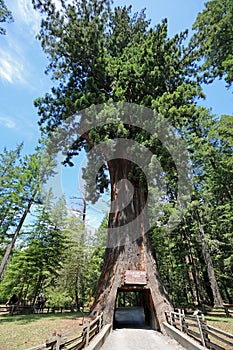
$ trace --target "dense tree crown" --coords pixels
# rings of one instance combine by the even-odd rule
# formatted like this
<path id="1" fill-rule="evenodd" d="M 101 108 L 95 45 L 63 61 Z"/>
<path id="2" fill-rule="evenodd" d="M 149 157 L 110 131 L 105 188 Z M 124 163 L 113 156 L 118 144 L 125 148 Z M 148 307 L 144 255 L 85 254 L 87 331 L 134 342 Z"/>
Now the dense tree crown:
<path id="1" fill-rule="evenodd" d="M 52 91 L 43 98 L 39 98 L 35 102 L 41 117 L 40 124 L 43 131 L 50 133 L 67 118 L 79 111 L 94 104 L 123 101 L 142 105 L 153 108 L 167 118 L 171 124 L 180 130 L 184 130 L 198 119 L 200 113 L 195 107 L 194 100 L 202 95 L 199 85 L 189 77 L 191 71 L 188 52 L 184 47 L 184 42 L 187 36 L 187 32 L 175 35 L 171 40 L 167 34 L 167 24 L 166 20 L 152 29 L 144 11 L 132 16 L 131 7 L 116 8 L 111 10 L 109 1 L 91 1 L 83 2 L 75 1 L 68 5 L 62 2 L 61 10 L 57 11 L 53 3 L 35 2 L 35 6 L 40 8 L 44 13 L 45 18 L 42 22 L 42 28 L 39 36 L 42 46 L 50 61 L 48 69 L 56 83 Z M 139 132 L 128 126 L 117 123 L 113 125 L 107 125 L 77 138 L 73 145 L 66 161 L 70 164 L 71 157 L 79 152 L 83 146 L 87 149 L 103 140 L 119 137 L 128 137 L 159 153 L 159 148 L 155 138 L 147 133 Z M 103 168 L 99 175 L 98 190 L 100 191 L 108 185 Z"/>
<path id="2" fill-rule="evenodd" d="M 201 69 L 203 73 L 203 78 L 205 82 L 211 81 L 217 77 L 223 77 L 230 86 L 233 81 L 233 60 L 232 56 L 233 48 L 232 32 L 233 14 L 233 2 L 230 0 L 213 0 L 205 2 L 205 8 L 197 17 L 193 27 L 196 32 L 191 41 L 191 43 L 195 45 L 195 56 L 203 62 Z"/>

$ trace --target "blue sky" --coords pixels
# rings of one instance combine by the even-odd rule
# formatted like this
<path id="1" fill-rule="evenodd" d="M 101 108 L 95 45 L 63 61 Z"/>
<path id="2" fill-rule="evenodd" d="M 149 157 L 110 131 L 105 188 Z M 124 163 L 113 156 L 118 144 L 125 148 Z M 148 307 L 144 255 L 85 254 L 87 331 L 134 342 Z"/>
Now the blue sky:
<path id="1" fill-rule="evenodd" d="M 45 55 L 40 48 L 40 43 L 34 38 L 40 27 L 40 15 L 33 10 L 29 0 L 6 0 L 7 7 L 12 10 L 15 19 L 14 23 L 5 26 L 7 30 L 7 36 L 0 36 L 0 86 L 1 90 L 0 101 L 0 151 L 4 147 L 13 148 L 19 142 L 24 141 L 25 145 L 25 150 L 28 154 L 33 148 L 39 135 L 37 123 L 38 119 L 37 112 L 33 105 L 33 100 L 48 91 L 52 85 L 48 77 L 44 73 L 47 62 Z M 116 0 L 115 5 L 132 4 L 134 12 L 146 7 L 147 16 L 152 19 L 152 24 L 156 24 L 166 17 L 168 18 L 169 30 L 170 35 L 188 28 L 190 29 L 198 12 L 202 10 L 204 6 L 204 0 L 125 0 Z M 208 97 L 204 103 L 207 107 L 211 107 L 216 114 L 232 114 L 232 93 L 226 89 L 223 81 L 214 83 L 212 86 L 204 87 Z"/>
<path id="2" fill-rule="evenodd" d="M 52 85 L 48 77 L 44 73 L 47 62 L 45 55 L 40 48 L 40 44 L 35 38 L 40 26 L 40 15 L 32 9 L 31 0 L 5 0 L 6 4 L 13 14 L 15 22 L 4 26 L 7 30 L 7 36 L 0 36 L 0 87 L 1 91 L 0 98 L 0 152 L 6 147 L 11 150 L 19 143 L 23 141 L 25 153 L 31 153 L 36 145 L 39 134 L 39 130 L 37 124 L 38 119 L 37 112 L 33 105 L 33 100 L 38 97 L 43 95 L 49 90 Z M 191 26 L 195 19 L 198 12 L 204 8 L 204 0 L 142 0 L 118 0 L 113 3 L 116 5 L 127 5 L 132 4 L 134 13 L 145 7 L 147 15 L 152 21 L 152 26 L 159 22 L 164 18 L 168 18 L 169 32 L 170 36 L 187 28 L 191 30 Z M 212 85 L 204 88 L 208 98 L 201 103 L 210 108 L 216 114 L 232 114 L 232 92 L 227 90 L 223 81 L 218 81 Z M 72 176 L 77 189 L 77 176 L 72 174 L 68 169 L 67 172 L 69 183 Z M 100 206 L 98 211 L 102 211 L 102 206 Z"/>

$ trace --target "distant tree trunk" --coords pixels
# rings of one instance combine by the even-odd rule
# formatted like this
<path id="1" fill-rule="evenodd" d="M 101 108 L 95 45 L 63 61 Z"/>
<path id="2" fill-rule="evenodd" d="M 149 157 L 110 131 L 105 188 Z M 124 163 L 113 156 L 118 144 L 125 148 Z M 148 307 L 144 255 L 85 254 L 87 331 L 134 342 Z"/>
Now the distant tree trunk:
<path id="1" fill-rule="evenodd" d="M 192 297 L 194 305 L 198 305 L 200 304 L 199 295 L 198 291 L 196 287 L 196 281 L 193 273 L 192 268 L 190 270 L 190 266 L 192 266 L 191 256 L 187 255 L 185 257 L 185 262 L 187 266 L 188 272 L 188 278 L 189 282 L 190 290 Z"/>
<path id="2" fill-rule="evenodd" d="M 200 239 L 202 248 L 202 252 L 204 257 L 205 262 L 207 266 L 207 271 L 210 284 L 213 295 L 214 301 L 214 305 L 217 306 L 223 306 L 223 302 L 216 278 L 214 269 L 211 257 L 209 251 L 208 243 L 207 242 L 206 237 L 203 226 L 202 225 L 201 220 L 198 209 L 196 207 L 195 209 L 195 213 L 196 219 L 198 226 Z"/>
<path id="3" fill-rule="evenodd" d="M 34 291 L 33 301 L 33 305 L 35 305 L 37 298 L 39 294 L 41 288 L 42 288 L 44 277 L 41 275 L 39 275 L 38 278 Z"/>
<path id="4" fill-rule="evenodd" d="M 225 283 L 222 283 L 223 289 L 224 291 L 229 304 L 232 304 L 233 302 L 233 300 L 231 296 L 228 291 L 227 287 Z"/>
<path id="5" fill-rule="evenodd" d="M 106 323 L 111 323 L 113 319 L 118 288 L 124 288 L 124 274 L 126 270 L 132 270 L 145 271 L 147 275 L 147 284 L 142 288 L 149 289 L 153 305 L 147 306 L 154 309 L 157 324 L 154 328 L 162 330 L 162 323 L 165 319 L 164 312 L 171 309 L 168 297 L 160 280 L 157 265 L 152 254 L 151 244 L 147 232 L 149 228 L 146 206 L 147 194 L 147 190 L 144 186 L 140 184 L 138 179 L 134 175 L 134 190 L 133 197 L 129 202 L 130 194 L 129 184 L 126 180 L 132 182 L 130 175 L 134 170 L 133 164 L 126 159 L 114 159 L 108 162 L 108 166 L 110 174 L 111 188 L 111 211 L 109 215 L 108 234 L 107 248 L 106 249 L 103 268 L 97 287 L 95 301 L 92 313 L 104 311 L 104 318 Z"/>
<path id="6" fill-rule="evenodd" d="M 185 231 L 183 239 L 187 240 L 189 251 L 189 255 L 188 253 L 185 257 L 185 261 L 188 267 L 188 271 L 190 286 L 193 299 L 193 303 L 196 305 L 200 305 L 201 303 L 201 299 L 200 294 L 201 296 L 200 289 L 202 284 L 201 283 L 201 279 L 198 270 L 196 262 L 196 259 L 191 240 L 188 233 L 186 232 Z M 191 269 L 189 269 L 190 265 Z"/>
<path id="7" fill-rule="evenodd" d="M 76 303 L 77 311 L 80 311 L 79 295 L 79 271 L 77 271 L 75 279 L 75 299 Z"/>
<path id="8" fill-rule="evenodd" d="M 1 280 L 3 275 L 10 255 L 14 247 L 16 240 L 21 229 L 27 216 L 34 201 L 38 189 L 36 189 L 33 194 L 29 201 L 27 206 L 23 213 L 23 214 L 19 222 L 15 231 L 12 239 L 7 248 L 1 263 L 0 268 L 0 280 Z"/>

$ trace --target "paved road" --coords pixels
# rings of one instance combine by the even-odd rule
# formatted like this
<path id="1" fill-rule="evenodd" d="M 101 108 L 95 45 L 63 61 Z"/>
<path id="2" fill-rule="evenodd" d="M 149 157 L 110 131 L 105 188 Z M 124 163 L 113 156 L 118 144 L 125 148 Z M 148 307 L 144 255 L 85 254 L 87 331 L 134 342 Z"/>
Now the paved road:
<path id="1" fill-rule="evenodd" d="M 111 333 L 104 344 L 101 349 L 104 350 L 183 350 L 184 348 L 180 346 L 177 342 L 169 337 L 164 336 L 160 333 L 153 330 L 148 327 L 145 322 L 145 317 L 143 308 L 137 307 L 132 308 L 121 308 L 117 309 L 116 313 L 115 318 L 117 329 L 112 332 Z"/>
<path id="2" fill-rule="evenodd" d="M 135 329 L 124 328 L 120 329 L 117 329 L 111 332 L 106 341 L 100 350 L 184 350 L 184 348 L 180 346 L 177 342 L 169 337 L 164 336 L 160 333 L 153 330 L 139 329 Z"/>

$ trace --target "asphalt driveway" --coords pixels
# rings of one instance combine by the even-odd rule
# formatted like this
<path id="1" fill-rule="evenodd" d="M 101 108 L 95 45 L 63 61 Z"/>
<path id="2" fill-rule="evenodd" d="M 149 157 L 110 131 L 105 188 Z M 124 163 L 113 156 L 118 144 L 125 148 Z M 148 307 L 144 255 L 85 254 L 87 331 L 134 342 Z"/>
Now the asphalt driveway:
<path id="1" fill-rule="evenodd" d="M 153 330 L 143 329 L 121 328 L 123 329 L 117 329 L 111 332 L 101 349 L 104 350 L 184 350 L 184 348 L 180 346 L 177 342 L 169 337 L 164 336 L 160 333 Z"/>
<path id="2" fill-rule="evenodd" d="M 164 335 L 149 328 L 145 321 L 144 309 L 140 307 L 133 307 L 131 308 L 120 308 L 116 310 L 115 317 L 115 324 L 117 329 L 111 332 L 101 349 L 104 350 L 185 350 L 177 342 L 169 337 Z"/>

